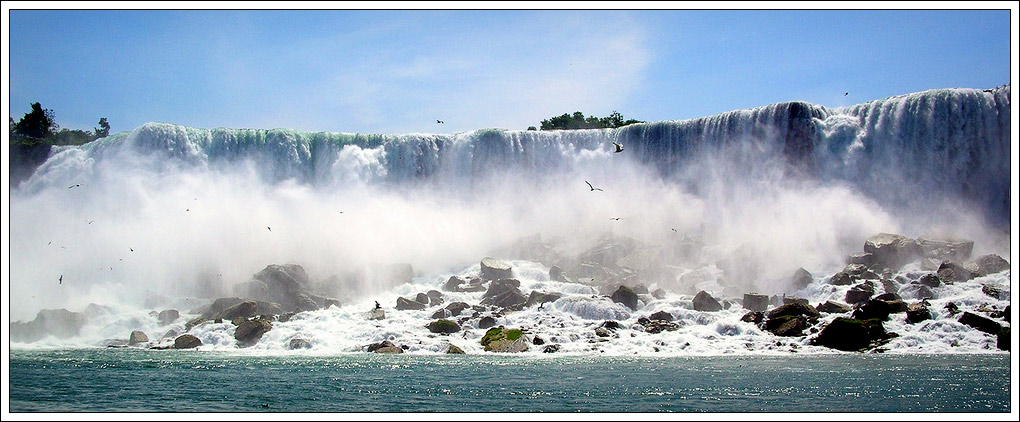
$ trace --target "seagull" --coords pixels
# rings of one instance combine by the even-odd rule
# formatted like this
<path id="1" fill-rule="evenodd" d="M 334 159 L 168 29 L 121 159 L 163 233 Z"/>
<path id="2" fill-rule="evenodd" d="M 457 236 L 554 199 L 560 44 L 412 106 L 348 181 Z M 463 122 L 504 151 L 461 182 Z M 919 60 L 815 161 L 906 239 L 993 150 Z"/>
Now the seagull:
<path id="1" fill-rule="evenodd" d="M 52 242 L 53 241 L 49 241 L 47 245 L 50 245 Z"/>
<path id="2" fill-rule="evenodd" d="M 74 184 L 76 185 L 69 186 L 68 189 L 77 188 L 75 187 L 80 187 L 80 184 Z"/>
<path id="3" fill-rule="evenodd" d="M 618 221 L 621 219 L 618 217 L 614 217 L 616 218 L 611 218 L 609 219 Z"/>
<path id="4" fill-rule="evenodd" d="M 587 183 L 591 190 L 592 191 L 596 191 L 594 190 L 602 191 L 602 189 L 600 188 L 596 188 L 591 185 L 588 181 L 585 181 L 586 185 Z"/>
<path id="5" fill-rule="evenodd" d="M 95 220 L 90 220 L 88 224 L 92 224 L 94 221 Z"/>
<path id="6" fill-rule="evenodd" d="M 843 95 L 846 96 L 848 95 L 848 92 L 847 92 Z"/>
<path id="7" fill-rule="evenodd" d="M 58 280 L 58 284 L 62 284 L 62 276 L 61 274 Z"/>
<path id="8" fill-rule="evenodd" d="M 444 122 L 440 120 L 436 120 L 437 124 L 444 124 Z"/>
<path id="9" fill-rule="evenodd" d="M 677 233 L 677 230 L 675 228 L 671 228 L 671 230 L 675 233 Z"/>
<path id="10" fill-rule="evenodd" d="M 189 212 L 190 210 L 190 208 L 188 208 L 187 207 L 186 212 Z"/>
<path id="11" fill-rule="evenodd" d="M 271 228 L 268 226 L 267 225 L 267 229 L 271 232 Z"/>
<path id="12" fill-rule="evenodd" d="M 129 246 L 129 249 L 132 253 L 134 251 L 132 247 L 131 249 Z"/>
<path id="13" fill-rule="evenodd" d="M 623 151 L 623 146 L 621 143 L 613 142 L 613 144 L 615 147 L 615 153 L 619 153 Z"/>

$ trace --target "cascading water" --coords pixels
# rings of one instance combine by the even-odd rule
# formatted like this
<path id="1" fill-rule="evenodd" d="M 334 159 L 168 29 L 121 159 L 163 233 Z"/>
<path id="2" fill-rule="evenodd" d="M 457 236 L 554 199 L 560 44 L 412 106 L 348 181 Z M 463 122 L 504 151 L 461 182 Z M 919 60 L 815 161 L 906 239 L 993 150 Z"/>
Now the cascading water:
<path id="1" fill-rule="evenodd" d="M 585 336 L 590 317 L 632 319 L 662 309 L 687 319 L 697 327 L 671 334 L 670 343 L 691 345 L 685 351 L 746 350 L 740 343 L 768 343 L 761 331 L 741 322 L 739 308 L 705 316 L 692 311 L 690 295 L 701 289 L 737 298 L 743 292 L 796 293 L 815 301 L 841 298 L 847 288 L 833 289 L 825 282 L 869 236 L 879 232 L 960 237 L 975 240 L 975 252 L 1005 253 L 1009 228 L 1010 89 L 1009 85 L 990 90 L 944 89 L 899 96 L 848 107 L 828 108 L 795 101 L 690 120 L 646 123 L 605 130 L 543 131 L 482 130 L 453 134 L 374 135 L 246 129 L 199 129 L 155 122 L 78 147 L 59 147 L 11 197 L 11 263 L 12 319 L 28 320 L 43 308 L 84 309 L 89 302 L 126 307 L 108 326 L 156 328 L 141 310 L 147 300 L 186 309 L 191 303 L 228 295 L 268 264 L 300 263 L 322 290 L 349 300 L 341 309 L 323 310 L 279 326 L 266 337 L 282 341 L 301 329 L 317 331 L 331 350 L 346 350 L 387 337 L 414 338 L 426 352 L 440 350 L 441 341 L 413 334 L 432 315 L 396 315 L 374 330 L 362 327 L 338 330 L 337 321 L 361 320 L 374 299 L 390 305 L 399 296 L 436 288 L 452 274 L 471 275 L 483 256 L 498 255 L 513 261 L 524 290 L 550 289 L 569 293 L 554 306 L 507 315 L 505 322 L 539 327 L 554 321 L 549 336 L 569 343 Z M 570 275 L 595 287 L 560 282 L 547 275 L 551 261 L 584 252 L 624 263 L 638 274 L 630 280 L 667 291 L 665 299 L 641 300 L 644 307 L 635 313 L 588 290 L 599 287 L 601 272 Z M 388 263 L 410 263 L 417 273 L 410 284 L 348 283 L 345 275 Z M 537 234 L 542 242 L 556 247 L 541 258 L 508 255 L 523 240 Z M 635 240 L 638 252 L 625 257 L 597 249 L 606 237 Z M 217 324 L 196 328 L 209 344 L 234 347 Z M 812 271 L 814 285 L 793 291 L 787 278 L 798 266 Z M 93 327 L 82 331 L 80 345 L 118 334 Z M 617 347 L 617 351 L 643 350 L 652 340 L 642 337 Z M 943 341 L 911 338 L 933 351 L 943 351 Z M 964 334 L 972 349 L 986 347 L 986 340 Z M 478 301 L 472 294 L 451 294 L 449 300 Z M 613 153 L 613 142 L 624 145 L 623 153 Z M 722 346 L 707 339 L 731 338 Z M 957 330 L 952 324 L 930 330 Z M 59 289 L 49 285 L 63 275 Z M 566 346 L 579 353 L 588 346 Z M 255 348 L 274 349 L 269 341 Z"/>

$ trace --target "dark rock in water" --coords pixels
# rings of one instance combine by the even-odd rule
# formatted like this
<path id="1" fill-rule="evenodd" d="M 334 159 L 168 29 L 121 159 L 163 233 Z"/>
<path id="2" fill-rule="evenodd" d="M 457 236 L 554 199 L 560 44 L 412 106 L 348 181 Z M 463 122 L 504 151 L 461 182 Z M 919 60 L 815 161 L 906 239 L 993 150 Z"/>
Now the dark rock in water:
<path id="1" fill-rule="evenodd" d="M 886 268 L 896 270 L 904 265 L 913 261 L 920 257 L 918 244 L 915 240 L 900 235 L 885 233 L 881 233 L 868 238 L 864 245 L 864 251 L 873 255 L 876 263 Z"/>
<path id="2" fill-rule="evenodd" d="M 396 303 L 396 310 L 423 310 L 427 307 L 425 304 L 412 300 L 407 299 L 402 297 L 398 297 Z"/>
<path id="3" fill-rule="evenodd" d="M 596 327 L 595 332 L 596 336 L 605 338 L 612 337 L 613 333 L 609 330 L 603 327 Z"/>
<path id="4" fill-rule="evenodd" d="M 451 316 L 457 316 L 461 314 L 465 310 L 470 308 L 470 305 L 464 302 L 454 302 L 447 305 L 445 309 L 449 311 Z"/>
<path id="5" fill-rule="evenodd" d="M 861 320 L 877 319 L 883 321 L 889 320 L 889 315 L 893 313 L 904 312 L 908 309 L 902 301 L 888 301 L 876 299 L 871 299 L 866 303 L 857 308 L 853 314 L 853 318 Z"/>
<path id="6" fill-rule="evenodd" d="M 525 304 L 524 307 L 530 307 L 536 304 L 541 304 L 555 301 L 562 297 L 562 295 L 555 293 L 548 293 L 536 291 L 532 291 L 529 295 Z"/>
<path id="7" fill-rule="evenodd" d="M 622 328 L 620 324 L 616 321 L 610 320 L 608 320 L 603 322 L 600 326 L 608 329 L 615 330 Z"/>
<path id="8" fill-rule="evenodd" d="M 722 310 L 722 305 L 713 297 L 708 293 L 702 290 L 697 293 L 693 299 L 693 306 L 696 311 L 714 312 Z"/>
<path id="9" fill-rule="evenodd" d="M 131 332 L 128 340 L 128 345 L 134 345 L 142 343 L 146 343 L 149 342 L 149 339 L 144 332 L 135 330 Z"/>
<path id="10" fill-rule="evenodd" d="M 238 295 L 260 301 L 280 304 L 281 310 L 294 311 L 310 311 L 328 307 L 326 298 L 310 291 L 309 279 L 304 269 L 300 265 L 292 264 L 279 265 L 273 264 L 268 266 L 253 276 L 251 281 L 237 285 L 234 289 Z"/>
<path id="11" fill-rule="evenodd" d="M 1003 327 L 997 334 L 997 340 L 996 345 L 998 349 L 1006 351 L 1010 351 L 1011 347 L 1011 341 L 1010 337 L 1011 333 L 1011 328 L 1007 327 Z"/>
<path id="12" fill-rule="evenodd" d="M 272 329 L 272 323 L 268 320 L 260 318 L 254 318 L 242 322 L 236 327 L 234 337 L 242 347 L 247 347 L 255 344 L 261 339 L 264 334 Z"/>
<path id="13" fill-rule="evenodd" d="M 781 306 L 767 313 L 768 319 L 775 319 L 787 316 L 802 316 L 811 319 L 817 319 L 820 315 L 818 311 L 813 306 L 796 303 L 794 304 L 789 304 Z"/>
<path id="14" fill-rule="evenodd" d="M 928 306 L 923 303 L 915 303 L 909 305 L 906 313 L 907 315 L 907 322 L 913 324 L 932 319 L 932 315 Z"/>
<path id="15" fill-rule="evenodd" d="M 528 298 L 524 296 L 519 289 L 520 281 L 513 279 L 501 279 L 491 281 L 489 287 L 480 303 L 484 305 L 488 305 L 497 306 L 507 310 L 522 310 Z"/>
<path id="16" fill-rule="evenodd" d="M 983 276 L 996 273 L 1010 269 L 1009 263 L 1000 256 L 992 254 L 988 254 L 979 257 L 972 261 L 971 262 L 976 270 L 975 272 L 980 276 Z"/>
<path id="17" fill-rule="evenodd" d="M 446 309 L 440 309 L 438 310 L 432 314 L 431 318 L 434 319 L 442 319 L 449 318 L 453 316 L 450 310 Z"/>
<path id="18" fill-rule="evenodd" d="M 741 321 L 751 323 L 758 325 L 762 324 L 765 320 L 765 316 L 763 312 L 757 311 L 753 311 L 747 313 L 741 317 Z"/>
<path id="19" fill-rule="evenodd" d="M 436 306 L 440 305 L 444 302 L 442 293 L 436 290 L 431 290 L 426 293 L 426 297 L 428 298 L 428 304 L 431 306 Z"/>
<path id="20" fill-rule="evenodd" d="M 993 335 L 997 335 L 1002 328 L 1002 326 L 997 322 L 988 318 L 969 312 L 965 311 L 961 317 L 957 320 L 962 324 L 970 326 L 980 331 Z"/>
<path id="21" fill-rule="evenodd" d="M 821 313 L 846 313 L 852 311 L 852 309 L 849 305 L 843 304 L 836 302 L 831 301 L 827 301 L 823 304 L 819 305 L 816 309 Z"/>
<path id="22" fill-rule="evenodd" d="M 870 282 L 866 281 L 854 286 L 848 290 L 845 296 L 845 302 L 849 304 L 855 304 L 867 301 L 874 295 L 874 285 Z"/>
<path id="23" fill-rule="evenodd" d="M 483 329 L 487 329 L 496 326 L 496 320 L 490 316 L 486 316 L 481 318 L 478 322 L 478 328 Z"/>
<path id="24" fill-rule="evenodd" d="M 765 321 L 765 329 L 778 336 L 785 336 L 789 337 L 796 336 L 802 336 L 804 331 L 808 326 L 808 322 L 807 318 L 799 316 L 785 316 L 777 318 L 771 318 Z"/>
<path id="25" fill-rule="evenodd" d="M 933 274 L 925 274 L 915 283 L 926 286 L 930 288 L 936 288 L 941 286 L 942 282 L 937 275 Z"/>
<path id="26" fill-rule="evenodd" d="M 169 329 L 160 339 L 175 338 L 180 334 L 175 330 L 173 329 Z"/>
<path id="27" fill-rule="evenodd" d="M 967 269 L 962 265 L 956 262 L 946 261 L 941 264 L 937 272 L 938 276 L 943 282 L 948 283 L 964 282 L 968 281 L 976 276 L 976 274 Z"/>
<path id="28" fill-rule="evenodd" d="M 659 311 L 650 315 L 649 318 L 651 320 L 656 320 L 660 321 L 671 322 L 675 320 L 671 313 L 664 311 Z"/>
<path id="29" fill-rule="evenodd" d="M 949 302 L 943 307 L 952 315 L 954 315 L 959 312 L 959 309 L 957 305 L 953 302 Z"/>
<path id="30" fill-rule="evenodd" d="M 963 261 L 969 259 L 974 245 L 973 241 L 966 240 L 946 239 L 938 239 L 923 237 L 919 237 L 916 242 L 921 256 L 928 258 L 946 261 L 946 260 Z"/>
<path id="31" fill-rule="evenodd" d="M 799 304 L 808 305 L 809 301 L 806 299 L 797 297 L 789 296 L 783 298 L 783 303 L 784 305 L 789 304 Z"/>
<path id="32" fill-rule="evenodd" d="M 937 298 L 935 292 L 927 286 L 922 284 L 914 284 L 912 283 L 904 287 L 900 292 L 903 297 L 920 300 L 927 299 L 933 299 Z"/>
<path id="33" fill-rule="evenodd" d="M 377 343 L 370 344 L 364 348 L 366 352 L 374 352 L 379 349 L 384 348 L 392 348 L 401 349 L 388 340 L 384 340 L 384 341 Z"/>
<path id="34" fill-rule="evenodd" d="M 652 297 L 660 300 L 665 298 L 666 294 L 666 293 L 663 289 L 659 288 L 651 292 Z"/>
<path id="35" fill-rule="evenodd" d="M 1000 287 L 988 284 L 984 284 L 982 287 L 982 292 L 987 295 L 996 299 L 1001 300 L 1009 300 L 1009 293 Z"/>
<path id="36" fill-rule="evenodd" d="M 230 307 L 214 315 L 211 319 L 215 319 L 232 320 L 236 318 L 250 318 L 256 316 L 259 312 L 259 308 L 257 302 L 253 301 L 245 301 Z"/>
<path id="37" fill-rule="evenodd" d="M 307 340 L 300 338 L 294 338 L 289 341 L 288 345 L 288 349 L 292 350 L 303 349 L 308 349 L 312 347 L 312 344 Z"/>
<path id="38" fill-rule="evenodd" d="M 887 301 L 902 301 L 902 297 L 895 293 L 883 293 L 883 294 L 876 296 L 875 299 Z"/>
<path id="39" fill-rule="evenodd" d="M 563 281 L 559 279 L 563 276 L 563 271 L 561 267 L 555 265 L 551 265 L 549 269 L 549 276 L 550 280 L 557 281 Z"/>
<path id="40" fill-rule="evenodd" d="M 35 319 L 26 323 L 20 322 L 14 322 L 9 325 L 11 341 L 26 342 L 33 342 L 50 335 L 59 338 L 67 338 L 76 336 L 87 321 L 87 317 L 81 313 L 69 311 L 65 309 L 45 309 L 38 312 Z"/>
<path id="41" fill-rule="evenodd" d="M 452 344 L 450 344 L 448 350 L 447 349 L 447 354 L 465 354 L 465 351 L 459 347 Z"/>
<path id="42" fill-rule="evenodd" d="M 175 339 L 173 348 L 178 349 L 185 349 L 194 348 L 202 345 L 201 340 L 194 336 L 189 334 L 185 334 L 180 336 Z"/>
<path id="43" fill-rule="evenodd" d="M 509 279 L 513 277 L 512 268 L 509 264 L 497 259 L 487 257 L 482 259 L 480 263 L 481 269 L 481 273 L 480 275 L 483 280 L 492 280 Z"/>
<path id="44" fill-rule="evenodd" d="M 490 328 L 483 337 L 480 342 L 485 351 L 501 353 L 511 353 L 522 352 L 528 350 L 528 342 L 522 331 L 517 329 Z"/>
<path id="45" fill-rule="evenodd" d="M 123 348 L 129 346 L 129 340 L 125 339 L 107 339 L 100 342 L 100 346 L 110 348 Z"/>
<path id="46" fill-rule="evenodd" d="M 632 310 L 637 310 L 638 300 L 638 296 L 629 288 L 625 286 L 620 286 L 611 296 L 611 300 L 614 302 L 623 304 Z"/>
<path id="47" fill-rule="evenodd" d="M 861 280 L 876 280 L 881 278 L 877 274 L 864 265 L 856 264 L 849 264 L 841 271 L 831 277 L 830 284 L 837 285 L 850 285 Z"/>
<path id="48" fill-rule="evenodd" d="M 858 253 L 847 256 L 846 264 L 856 264 L 865 266 L 869 267 L 877 263 L 873 254 L 864 252 L 866 253 Z"/>
<path id="49" fill-rule="evenodd" d="M 461 277 L 457 276 L 451 276 L 447 281 L 442 287 L 442 289 L 447 291 L 456 292 L 461 291 L 460 286 L 467 283 L 467 280 Z"/>
<path id="50" fill-rule="evenodd" d="M 454 333 L 460 331 L 460 326 L 455 322 L 450 320 L 444 319 L 440 319 L 430 323 L 427 327 L 431 333 L 436 333 L 449 334 Z"/>
<path id="51" fill-rule="evenodd" d="M 767 295 L 755 294 L 744 294 L 742 304 L 743 307 L 752 311 L 759 312 L 764 312 L 768 308 L 769 302 L 769 298 Z"/>
<path id="52" fill-rule="evenodd" d="M 812 283 L 813 279 L 812 274 L 803 268 L 798 268 L 792 276 L 791 279 L 791 283 L 792 291 L 798 291 L 805 288 Z"/>
<path id="53" fill-rule="evenodd" d="M 660 320 L 653 320 L 646 318 L 639 318 L 638 322 L 642 327 L 646 333 L 655 334 L 665 331 L 675 331 L 680 328 L 679 324 L 672 322 L 668 322 Z"/>
<path id="54" fill-rule="evenodd" d="M 418 293 L 415 298 L 414 301 L 421 303 L 427 306 L 429 305 L 430 301 L 429 297 L 424 293 Z"/>
<path id="55" fill-rule="evenodd" d="M 374 353 L 385 354 L 400 354 L 404 352 L 404 349 L 401 347 L 381 347 L 373 351 Z"/>
<path id="56" fill-rule="evenodd" d="M 555 353 L 559 351 L 561 347 L 559 344 L 552 344 L 545 346 L 542 350 L 543 353 Z"/>
<path id="57" fill-rule="evenodd" d="M 545 340 L 542 337 L 538 336 L 534 336 L 536 337 L 533 337 L 532 342 L 533 345 L 541 345 L 545 344 Z"/>
<path id="58" fill-rule="evenodd" d="M 838 317 L 826 326 L 817 337 L 812 340 L 810 344 L 822 346 L 844 351 L 863 351 L 878 346 L 883 342 L 895 336 L 895 334 L 887 333 L 879 320 L 860 320 L 848 318 Z"/>
<path id="59" fill-rule="evenodd" d="M 899 288 L 896 282 L 890 279 L 884 278 L 881 281 L 884 292 L 888 294 L 899 294 Z"/>
<path id="60" fill-rule="evenodd" d="M 158 319 L 161 325 L 167 325 L 172 323 L 177 320 L 180 316 L 180 312 L 174 309 L 170 309 L 161 311 L 158 315 Z"/>

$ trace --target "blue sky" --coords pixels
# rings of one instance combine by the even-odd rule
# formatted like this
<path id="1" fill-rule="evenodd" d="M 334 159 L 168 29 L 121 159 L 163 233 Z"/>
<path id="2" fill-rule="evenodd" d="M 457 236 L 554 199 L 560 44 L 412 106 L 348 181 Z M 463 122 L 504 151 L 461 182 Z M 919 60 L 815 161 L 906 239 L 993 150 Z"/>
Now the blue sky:
<path id="1" fill-rule="evenodd" d="M 18 121 L 36 100 L 55 112 L 57 123 L 68 129 L 92 129 L 100 117 L 107 117 L 115 132 L 130 130 L 151 120 L 198 127 L 267 128 L 373 133 L 446 133 L 487 128 L 524 129 L 548 117 L 576 111 L 605 117 L 615 109 L 627 117 L 646 121 L 688 119 L 795 99 L 834 107 L 936 88 L 991 88 L 1011 82 L 1010 11 L 717 11 L 536 11 L 117 11 L 10 11 L 9 115 Z"/>

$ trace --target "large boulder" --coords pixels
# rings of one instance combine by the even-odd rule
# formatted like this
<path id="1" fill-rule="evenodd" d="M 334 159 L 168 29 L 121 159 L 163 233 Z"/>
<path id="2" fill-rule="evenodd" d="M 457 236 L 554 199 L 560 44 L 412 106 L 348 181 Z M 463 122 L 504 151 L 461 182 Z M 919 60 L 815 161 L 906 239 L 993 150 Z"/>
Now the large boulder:
<path id="1" fill-rule="evenodd" d="M 893 313 L 906 312 L 908 307 L 901 301 L 889 301 L 878 299 L 871 299 L 859 307 L 854 311 L 853 316 L 856 319 L 862 320 L 877 319 L 881 321 L 885 321 L 889 320 L 889 315 Z"/>
<path id="2" fill-rule="evenodd" d="M 470 305 L 464 302 L 452 302 L 445 307 L 446 310 L 449 311 L 451 316 L 457 316 L 461 314 L 465 310 L 470 308 Z"/>
<path id="3" fill-rule="evenodd" d="M 513 279 L 501 279 L 491 281 L 487 290 L 482 299 L 481 304 L 497 306 L 509 310 L 522 310 L 528 298 L 523 295 L 519 288 L 520 281 Z"/>
<path id="4" fill-rule="evenodd" d="M 936 288 L 942 286 L 942 282 L 937 275 L 929 273 L 921 276 L 915 283 L 926 286 L 930 288 Z"/>
<path id="5" fill-rule="evenodd" d="M 938 277 L 944 282 L 950 284 L 958 282 L 965 282 L 977 276 L 976 274 L 959 263 L 950 261 L 944 261 L 939 267 L 937 271 Z"/>
<path id="6" fill-rule="evenodd" d="M 447 354 L 465 354 L 465 351 L 456 345 L 450 344 L 448 350 L 447 349 Z"/>
<path id="7" fill-rule="evenodd" d="M 496 326 L 496 319 L 491 316 L 485 316 L 480 318 L 478 322 L 478 328 L 483 329 L 487 329 Z"/>
<path id="8" fill-rule="evenodd" d="M 866 281 L 854 286 L 848 290 L 845 296 L 845 302 L 849 304 L 856 304 L 864 302 L 870 299 L 875 294 L 875 287 L 873 283 L 868 281 Z"/>
<path id="9" fill-rule="evenodd" d="M 260 318 L 255 318 L 242 321 L 235 330 L 234 338 L 238 341 L 239 345 L 243 347 L 247 347 L 255 344 L 261 339 L 264 334 L 272 329 L 272 324 L 269 320 Z"/>
<path id="10" fill-rule="evenodd" d="M 483 337 L 480 342 L 485 351 L 501 353 L 513 353 L 527 351 L 529 342 L 520 329 L 490 328 Z"/>
<path id="11" fill-rule="evenodd" d="M 10 336 L 12 341 L 23 342 L 33 342 L 51 335 L 57 338 L 67 338 L 76 336 L 80 331 L 87 321 L 87 317 L 82 313 L 69 311 L 65 309 L 45 309 L 38 312 L 35 319 L 29 322 L 14 322 L 10 324 Z"/>
<path id="12" fill-rule="evenodd" d="M 395 344 L 388 340 L 386 340 L 381 342 L 368 345 L 366 348 L 367 352 L 387 354 L 396 354 L 403 353 L 403 349 Z"/>
<path id="13" fill-rule="evenodd" d="M 895 334 L 887 333 L 879 320 L 860 320 L 848 318 L 837 317 L 825 327 L 821 331 L 817 337 L 811 340 L 811 344 L 846 351 L 863 351 L 877 346 L 895 336 Z"/>
<path id="14" fill-rule="evenodd" d="M 1000 256 L 992 254 L 988 254 L 979 257 L 970 262 L 978 275 L 983 276 L 1011 269 L 1009 263 Z"/>
<path id="15" fill-rule="evenodd" d="M 1000 286 L 996 285 L 988 284 L 984 284 L 981 289 L 984 294 L 993 298 L 1000 300 L 1009 300 L 1010 296 L 1009 291 Z"/>
<path id="16" fill-rule="evenodd" d="M 798 268 L 794 273 L 791 278 L 790 283 L 791 288 L 790 291 L 795 292 L 801 290 L 805 288 L 812 283 L 813 279 L 812 274 L 803 268 Z"/>
<path id="17" fill-rule="evenodd" d="M 1011 333 L 1011 328 L 1003 327 L 997 334 L 997 340 L 996 345 L 998 349 L 1007 351 L 1011 351 L 1011 341 L 1010 337 Z"/>
<path id="18" fill-rule="evenodd" d="M 173 349 L 185 349 L 194 348 L 202 345 L 202 341 L 193 335 L 188 334 L 184 334 L 176 338 L 174 342 Z"/>
<path id="19" fill-rule="evenodd" d="M 660 321 L 671 322 L 675 320 L 671 313 L 664 311 L 659 311 L 652 314 L 648 317 L 651 320 L 656 320 Z"/>
<path id="20" fill-rule="evenodd" d="M 308 340 L 301 338 L 292 338 L 288 343 L 288 349 L 293 350 L 304 349 L 308 349 L 312 347 L 312 344 Z"/>
<path id="21" fill-rule="evenodd" d="M 131 331 L 128 341 L 128 345 L 134 345 L 149 342 L 149 339 L 145 333 L 141 331 Z"/>
<path id="22" fill-rule="evenodd" d="M 633 310 L 637 310 L 638 302 L 638 295 L 626 286 L 620 286 L 610 297 L 613 302 L 619 303 Z"/>
<path id="23" fill-rule="evenodd" d="M 698 311 L 713 312 L 719 311 L 723 308 L 719 301 L 717 300 L 708 293 L 704 291 L 699 291 L 693 299 L 693 308 Z"/>
<path id="24" fill-rule="evenodd" d="M 997 335 L 1002 328 L 1001 324 L 993 320 L 970 312 L 965 311 L 958 320 L 962 324 L 967 325 L 980 331 L 993 335 Z"/>
<path id="25" fill-rule="evenodd" d="M 914 261 L 920 257 L 918 244 L 915 240 L 900 235 L 885 233 L 881 233 L 868 238 L 865 242 L 864 247 L 864 251 L 873 255 L 876 264 L 895 270 L 910 262 Z"/>
<path id="26" fill-rule="evenodd" d="M 769 302 L 769 296 L 758 294 L 744 294 L 742 304 L 744 308 L 756 312 L 764 312 L 768 308 Z"/>
<path id="27" fill-rule="evenodd" d="M 460 331 L 460 326 L 456 322 L 446 319 L 439 319 L 432 322 L 427 326 L 430 332 L 434 333 L 449 334 L 454 333 Z"/>
<path id="28" fill-rule="evenodd" d="M 529 295 L 525 304 L 524 307 L 530 307 L 536 304 L 542 304 L 550 302 L 554 302 L 562 297 L 562 295 L 557 293 L 549 293 L 536 291 L 532 291 Z"/>
<path id="29" fill-rule="evenodd" d="M 901 295 L 906 298 L 919 300 L 928 299 L 935 299 L 937 296 L 934 290 L 926 285 L 912 282 L 912 283 L 905 286 L 900 291 Z"/>
<path id="30" fill-rule="evenodd" d="M 973 248 L 974 242 L 969 240 L 947 239 L 940 239 L 924 237 L 918 237 L 916 241 L 920 255 L 927 258 L 945 261 L 945 260 L 964 261 L 970 258 Z"/>
<path id="31" fill-rule="evenodd" d="M 932 319 L 932 314 L 928 305 L 924 302 L 909 304 L 906 314 L 906 319 L 908 323 L 915 324 L 923 321 Z"/>
<path id="32" fill-rule="evenodd" d="M 336 299 L 327 298 L 312 292 L 308 276 L 301 265 L 292 264 L 278 265 L 273 263 L 254 275 L 251 281 L 235 286 L 235 292 L 241 296 L 261 301 L 276 303 L 285 311 L 310 311 L 328 307 L 332 304 L 340 304 Z"/>
<path id="33" fill-rule="evenodd" d="M 779 307 L 767 313 L 767 318 L 764 323 L 764 329 L 780 336 L 799 336 L 803 335 L 804 330 L 816 322 L 820 314 L 813 306 L 800 303 L 791 303 Z"/>
<path id="34" fill-rule="evenodd" d="M 768 319 L 775 319 L 787 316 L 802 316 L 811 319 L 816 319 L 821 315 L 813 306 L 797 303 L 783 305 L 767 313 Z"/>
<path id="35" fill-rule="evenodd" d="M 429 306 L 436 306 L 441 305 L 444 301 L 442 293 L 436 290 L 429 290 L 426 294 L 428 301 Z"/>
<path id="36" fill-rule="evenodd" d="M 157 317 L 161 325 L 168 325 L 180 318 L 180 313 L 175 309 L 168 309 L 160 312 Z"/>
<path id="37" fill-rule="evenodd" d="M 500 260 L 493 258 L 487 257 L 482 259 L 480 263 L 481 269 L 481 273 L 480 275 L 483 280 L 492 280 L 509 279 L 513 277 L 512 268 L 509 264 Z"/>
<path id="38" fill-rule="evenodd" d="M 830 284 L 837 285 L 850 285 L 862 280 L 872 280 L 881 278 L 876 273 L 865 266 L 861 264 L 849 264 L 842 270 L 831 277 Z"/>
<path id="39" fill-rule="evenodd" d="M 816 308 L 820 313 L 844 313 L 851 312 L 852 308 L 848 305 L 836 302 L 831 301 L 827 301 Z"/>
<path id="40" fill-rule="evenodd" d="M 428 306 L 425 304 L 414 300 L 410 300 L 402 297 L 398 297 L 396 303 L 396 310 L 423 310 Z"/>

